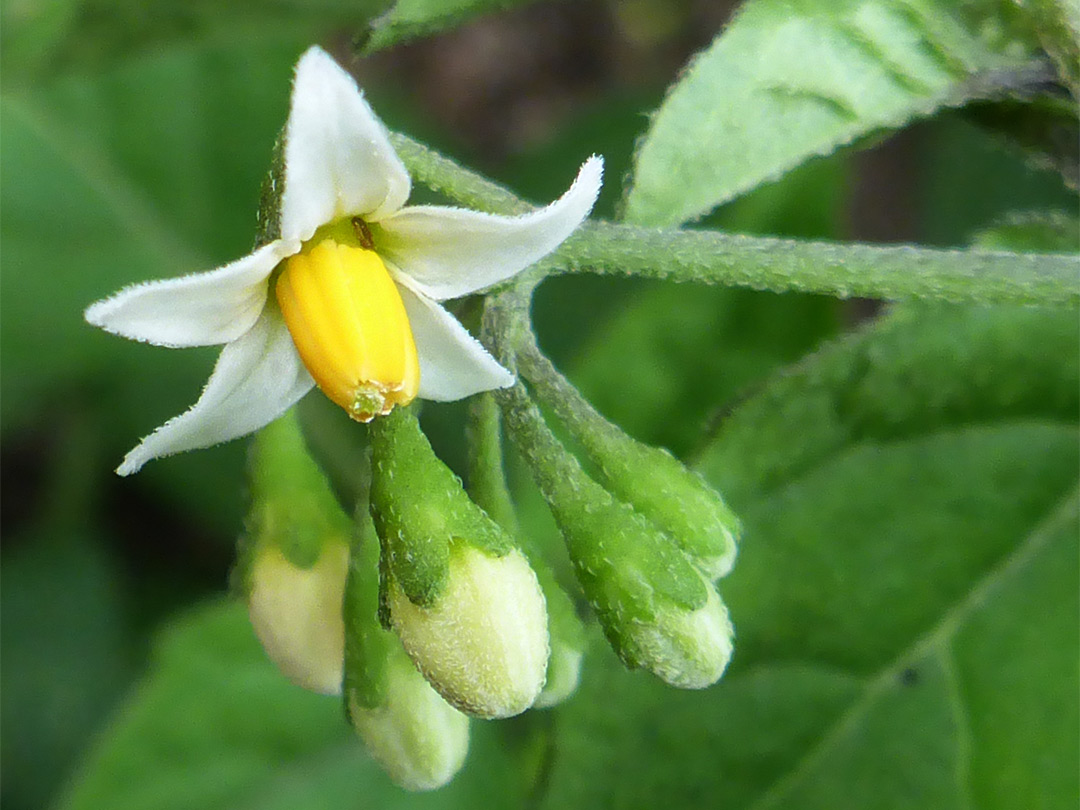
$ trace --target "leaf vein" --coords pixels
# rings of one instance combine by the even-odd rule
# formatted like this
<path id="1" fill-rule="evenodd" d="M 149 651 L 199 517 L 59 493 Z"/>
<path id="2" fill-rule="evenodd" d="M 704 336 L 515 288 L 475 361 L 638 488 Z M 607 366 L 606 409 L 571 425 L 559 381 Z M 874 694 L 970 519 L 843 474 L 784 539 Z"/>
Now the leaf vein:
<path id="1" fill-rule="evenodd" d="M 1015 550 L 984 575 L 968 594 L 946 611 L 941 620 L 870 680 L 863 694 L 819 737 L 817 742 L 782 775 L 750 806 L 749 810 L 769 810 L 777 806 L 791 788 L 798 784 L 873 708 L 877 699 L 899 683 L 901 673 L 912 663 L 947 644 L 967 616 L 981 605 L 1016 572 L 1024 568 L 1050 541 L 1064 523 L 1075 520 L 1080 506 L 1080 488 L 1074 487 L 1039 525 L 1020 542 Z"/>
<path id="2" fill-rule="evenodd" d="M 17 116 L 40 140 L 49 149 L 92 189 L 123 226 L 131 238 L 138 240 L 167 266 L 185 269 L 209 266 L 210 262 L 189 244 L 177 237 L 177 232 L 167 226 L 152 204 L 145 199 L 117 167 L 84 145 L 72 143 L 68 136 L 59 134 L 59 127 L 46 112 L 28 102 L 5 96 L 4 103 L 7 110 Z"/>
<path id="3" fill-rule="evenodd" d="M 938 657 L 946 679 L 947 697 L 956 727 L 956 783 L 959 806 L 963 810 L 970 810 L 974 807 L 971 787 L 970 760 L 972 741 L 970 716 L 964 698 L 951 646 L 951 639 L 942 641 L 938 648 Z"/>

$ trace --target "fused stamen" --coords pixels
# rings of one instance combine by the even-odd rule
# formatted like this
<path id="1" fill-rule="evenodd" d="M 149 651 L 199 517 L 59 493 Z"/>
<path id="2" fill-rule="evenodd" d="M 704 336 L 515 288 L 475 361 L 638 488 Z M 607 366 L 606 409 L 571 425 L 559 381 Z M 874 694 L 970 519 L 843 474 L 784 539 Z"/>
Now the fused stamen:
<path id="1" fill-rule="evenodd" d="M 411 328 L 397 287 L 379 256 L 364 245 L 370 242 L 370 232 L 361 218 L 351 220 L 358 244 L 333 232 L 315 239 L 286 261 L 275 287 L 276 297 L 300 357 L 322 391 L 357 421 L 366 422 L 414 399 L 419 389 L 419 364 Z"/>

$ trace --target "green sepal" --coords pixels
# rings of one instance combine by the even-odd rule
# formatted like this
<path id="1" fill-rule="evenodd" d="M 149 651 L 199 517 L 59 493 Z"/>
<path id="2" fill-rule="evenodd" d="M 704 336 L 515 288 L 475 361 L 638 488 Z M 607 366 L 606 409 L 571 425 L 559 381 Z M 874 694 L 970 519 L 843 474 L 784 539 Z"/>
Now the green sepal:
<path id="1" fill-rule="evenodd" d="M 258 432 L 253 442 L 249 457 L 250 506 L 239 544 L 238 561 L 233 573 L 234 581 L 242 593 L 249 593 L 251 566 L 258 551 L 275 546 L 291 564 L 307 570 L 318 561 L 326 544 L 330 542 L 347 542 L 352 532 L 351 522 L 336 500 L 322 471 L 308 453 L 295 411 L 291 410 Z"/>
<path id="2" fill-rule="evenodd" d="M 664 532 L 712 579 L 726 575 L 733 565 L 742 525 L 722 498 L 707 482 L 664 449 L 646 445 L 635 440 L 596 411 L 535 347 L 531 346 L 518 355 L 521 371 L 544 401 L 549 404 L 594 465 L 598 481 L 618 499 L 630 505 Z"/>
<path id="3" fill-rule="evenodd" d="M 502 392 L 505 418 L 564 537 L 578 579 L 613 648 L 628 667 L 637 667 L 645 664 L 633 636 L 634 625 L 655 623 L 662 614 L 674 609 L 690 612 L 705 606 L 709 596 L 706 583 L 690 560 L 651 522 L 591 479 L 550 433 L 539 412 L 520 386 Z"/>
<path id="4" fill-rule="evenodd" d="M 373 456 L 372 467 L 371 512 L 387 561 L 388 571 L 413 604 L 428 607 L 434 604 L 445 585 L 452 544 L 463 543 L 499 558 L 516 547 L 511 538 L 468 497 L 459 478 L 437 458 L 411 410 L 398 407 L 390 415 L 376 419 L 371 426 Z"/>
<path id="5" fill-rule="evenodd" d="M 271 157 L 271 166 L 261 186 L 258 210 L 256 216 L 256 234 L 255 249 L 281 238 L 281 201 L 284 188 L 284 166 L 285 128 L 283 127 L 276 138 Z"/>

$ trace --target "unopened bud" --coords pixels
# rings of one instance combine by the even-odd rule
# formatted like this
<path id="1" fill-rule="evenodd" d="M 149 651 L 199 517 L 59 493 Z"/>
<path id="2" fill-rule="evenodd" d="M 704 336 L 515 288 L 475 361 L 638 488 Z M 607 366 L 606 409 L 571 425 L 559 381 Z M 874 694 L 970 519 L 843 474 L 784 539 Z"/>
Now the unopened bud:
<path id="1" fill-rule="evenodd" d="M 368 519 L 361 517 L 365 535 L 356 550 L 350 568 L 346 602 L 346 710 L 351 722 L 372 756 L 396 784 L 408 790 L 431 790 L 444 786 L 461 769 L 467 753 L 469 738 L 468 718 L 440 697 L 417 670 L 394 633 L 383 628 L 378 619 L 378 541 Z"/>
<path id="2" fill-rule="evenodd" d="M 688 611 L 669 603 L 658 605 L 654 622 L 631 624 L 627 632 L 641 660 L 651 662 L 647 667 L 668 684 L 684 689 L 700 689 L 715 683 L 722 675 L 731 657 L 733 630 L 727 611 L 711 583 L 706 582 L 707 600 L 701 607 Z"/>
<path id="3" fill-rule="evenodd" d="M 320 694 L 341 694 L 344 630 L 341 611 L 349 548 L 343 543 L 328 543 L 314 565 L 305 569 L 293 564 L 275 547 L 258 552 L 251 569 L 251 589 L 248 595 L 249 615 L 255 632 L 266 653 L 292 683 Z"/>
<path id="4" fill-rule="evenodd" d="M 648 518 L 668 535 L 711 580 L 729 574 L 735 562 L 740 525 L 737 518 L 720 497 L 699 474 L 690 470 L 666 450 L 641 444 L 615 428 L 619 436 L 591 443 L 590 455 L 598 466 L 600 482 L 614 495 Z"/>
<path id="5" fill-rule="evenodd" d="M 580 582 L 612 646 L 628 666 L 646 668 L 671 685 L 686 688 L 701 688 L 719 680 L 731 655 L 731 624 L 715 590 L 679 548 L 654 524 L 593 481 L 550 432 L 537 409 L 520 386 L 504 392 L 507 423 L 559 525 Z"/>
<path id="6" fill-rule="evenodd" d="M 498 558 L 463 544 L 452 551 L 446 588 L 432 607 L 423 607 L 412 603 L 396 583 L 391 583 L 389 595 L 390 619 L 404 646 L 426 677 L 451 704 L 475 716 L 494 718 L 516 715 L 533 705 L 543 685 L 549 652 L 545 603 L 535 575 L 525 558 L 517 549 Z"/>
<path id="7" fill-rule="evenodd" d="M 349 716 L 354 727 L 365 743 L 370 753 L 395 783 L 406 789 L 417 791 L 434 790 L 447 784 L 463 765 L 468 751 L 469 737 L 469 718 L 451 706 L 430 686 L 399 645 L 386 663 L 386 691 L 383 703 L 375 708 L 366 708 L 357 701 L 354 692 L 349 693 Z"/>
<path id="8" fill-rule="evenodd" d="M 560 585 L 540 551 L 527 546 L 523 548 L 536 575 L 545 599 L 548 617 L 548 630 L 550 649 L 544 685 L 532 708 L 547 708 L 562 702 L 576 690 L 579 682 L 585 643 L 584 627 L 570 598 Z M 516 512 L 507 485 L 504 467 L 499 410 L 493 393 L 485 392 L 474 396 L 470 402 L 467 432 L 469 451 L 468 494 L 508 533 L 518 535 Z"/>
<path id="9" fill-rule="evenodd" d="M 292 411 L 259 432 L 255 440 L 250 467 L 252 500 L 235 573 L 236 581 L 247 599 L 252 625 L 268 656 L 293 683 L 321 694 L 341 693 L 344 641 L 342 602 L 349 557 L 350 522 L 335 500 L 321 471 L 308 455 Z"/>
<path id="10" fill-rule="evenodd" d="M 506 717 L 522 712 L 533 703 L 543 683 L 548 654 L 547 617 L 543 595 L 531 568 L 510 537 L 465 494 L 460 481 L 434 454 L 413 415 L 401 407 L 373 424 L 372 515 L 383 545 L 384 601 L 385 617 L 397 632 L 407 652 L 431 684 L 448 702 L 465 712 L 485 717 Z"/>
<path id="11" fill-rule="evenodd" d="M 519 355 L 522 370 L 545 401 L 551 404 L 559 418 L 595 465 L 598 481 L 620 500 L 630 505 L 668 534 L 701 570 L 712 580 L 728 574 L 734 564 L 741 527 L 738 519 L 721 497 L 707 482 L 664 449 L 645 445 L 633 439 L 598 413 L 534 346 Z"/>

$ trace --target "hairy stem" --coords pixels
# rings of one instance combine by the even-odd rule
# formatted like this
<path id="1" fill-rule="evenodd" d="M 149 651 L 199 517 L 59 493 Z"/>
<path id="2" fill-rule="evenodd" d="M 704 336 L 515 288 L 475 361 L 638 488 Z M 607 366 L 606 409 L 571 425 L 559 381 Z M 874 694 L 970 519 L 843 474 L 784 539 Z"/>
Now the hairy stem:
<path id="1" fill-rule="evenodd" d="M 1077 306 L 1080 302 L 1080 257 L 1061 254 L 1026 254 L 824 242 L 727 234 L 703 230 L 655 229 L 592 221 L 532 272 L 545 276 L 571 272 L 587 272 L 744 287 L 777 292 L 793 291 L 896 300 L 917 298 L 963 302 L 1040 304 Z"/>
<path id="2" fill-rule="evenodd" d="M 1080 302 L 1080 257 L 1067 254 L 1037 254 L 822 242 L 731 234 L 707 230 L 655 229 L 596 221 L 587 223 L 557 251 L 528 272 L 534 282 L 551 275 L 587 272 L 744 287 L 777 292 L 793 291 L 894 300 L 917 298 L 979 303 L 1008 303 L 1077 306 Z M 399 133 L 391 139 L 414 178 L 466 206 L 501 214 L 522 214 L 533 208 L 507 189 Z"/>

